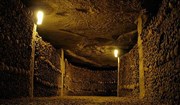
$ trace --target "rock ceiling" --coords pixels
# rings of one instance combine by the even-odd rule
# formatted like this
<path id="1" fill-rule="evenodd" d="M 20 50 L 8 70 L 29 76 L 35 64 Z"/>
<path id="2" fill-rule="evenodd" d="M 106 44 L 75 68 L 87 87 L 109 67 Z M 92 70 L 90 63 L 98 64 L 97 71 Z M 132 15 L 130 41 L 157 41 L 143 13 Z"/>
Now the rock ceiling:
<path id="1" fill-rule="evenodd" d="M 38 27 L 38 33 L 46 40 L 52 44 L 57 48 L 61 48 L 65 49 L 65 53 L 68 60 L 76 64 L 83 65 L 88 65 L 90 64 L 97 67 L 102 67 L 117 66 L 117 59 L 113 55 L 113 50 L 116 48 L 120 49 L 121 55 L 125 53 L 130 49 L 136 44 L 137 38 L 136 21 L 142 7 L 142 3 L 138 0 L 29 0 L 28 5 L 35 11 L 40 10 L 44 11 L 44 17 L 43 24 Z"/>

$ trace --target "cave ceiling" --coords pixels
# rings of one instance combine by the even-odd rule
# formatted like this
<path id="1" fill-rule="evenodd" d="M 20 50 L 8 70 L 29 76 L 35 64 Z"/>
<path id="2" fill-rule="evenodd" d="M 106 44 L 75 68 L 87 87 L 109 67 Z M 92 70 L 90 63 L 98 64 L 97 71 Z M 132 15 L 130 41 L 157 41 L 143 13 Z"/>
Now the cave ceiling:
<path id="1" fill-rule="evenodd" d="M 136 21 L 139 14 L 142 9 L 141 2 L 138 0 L 30 0 L 29 4 L 31 9 L 36 13 L 37 10 L 41 10 L 44 11 L 44 17 L 43 24 L 38 26 L 38 32 L 41 37 L 45 40 L 49 42 L 58 49 L 62 48 L 64 49 L 66 58 L 72 63 L 82 65 L 92 65 L 98 67 L 108 67 L 117 65 L 117 58 L 114 57 L 113 52 L 114 49 L 117 48 L 120 50 L 120 55 L 122 55 L 129 51 L 137 42 L 137 38 Z"/>

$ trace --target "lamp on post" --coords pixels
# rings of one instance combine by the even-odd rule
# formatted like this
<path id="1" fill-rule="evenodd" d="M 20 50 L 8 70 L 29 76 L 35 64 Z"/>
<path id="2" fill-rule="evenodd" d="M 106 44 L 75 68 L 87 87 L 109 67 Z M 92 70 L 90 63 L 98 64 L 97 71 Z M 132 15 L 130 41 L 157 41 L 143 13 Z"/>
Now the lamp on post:
<path id="1" fill-rule="evenodd" d="M 37 21 L 34 25 L 34 29 L 33 29 L 36 33 L 37 31 L 37 25 L 41 25 L 43 20 L 44 13 L 42 11 L 38 11 L 36 15 Z"/>
<path id="2" fill-rule="evenodd" d="M 117 71 L 118 69 L 117 74 L 117 97 L 119 97 L 119 92 L 120 82 L 119 78 L 120 80 L 120 75 L 119 74 L 120 70 L 119 66 L 120 68 L 120 63 L 119 52 L 116 48 L 114 51 L 114 55 L 117 59 L 118 57 L 118 66 Z"/>

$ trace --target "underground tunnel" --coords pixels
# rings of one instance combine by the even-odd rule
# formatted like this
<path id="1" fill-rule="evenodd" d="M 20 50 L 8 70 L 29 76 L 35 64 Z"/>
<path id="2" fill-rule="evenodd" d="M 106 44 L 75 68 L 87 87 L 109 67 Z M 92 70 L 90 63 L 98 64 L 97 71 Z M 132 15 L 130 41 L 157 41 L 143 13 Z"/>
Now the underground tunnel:
<path id="1" fill-rule="evenodd" d="M 180 0 L 0 0 L 0 90 L 0 105 L 65 105 L 152 105 L 180 105 L 180 14 Z"/>

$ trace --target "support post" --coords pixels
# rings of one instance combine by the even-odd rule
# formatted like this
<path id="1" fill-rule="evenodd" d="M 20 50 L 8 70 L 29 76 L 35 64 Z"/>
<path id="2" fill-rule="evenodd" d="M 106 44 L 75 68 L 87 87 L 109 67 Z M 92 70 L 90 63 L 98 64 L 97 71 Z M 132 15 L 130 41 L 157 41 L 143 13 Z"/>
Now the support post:
<path id="1" fill-rule="evenodd" d="M 117 97 L 121 96 L 120 95 L 120 57 L 118 57 L 118 65 L 117 78 Z"/>
<path id="2" fill-rule="evenodd" d="M 61 49 L 61 61 L 60 59 L 61 65 L 61 96 L 64 96 L 64 80 L 65 68 L 64 55 L 64 51 L 65 50 Z"/>
<path id="3" fill-rule="evenodd" d="M 35 52 L 35 39 L 37 32 L 36 33 L 37 26 L 38 25 L 34 24 L 32 36 L 31 47 L 32 49 L 30 63 L 30 82 L 29 95 L 32 99 L 34 95 L 34 66 Z"/>
<path id="4" fill-rule="evenodd" d="M 138 47 L 139 61 L 139 86 L 140 92 L 139 96 L 140 98 L 144 98 L 145 94 L 145 88 L 144 77 L 144 73 L 143 62 L 144 64 L 143 57 L 143 49 L 141 36 L 142 32 L 143 25 L 142 27 L 143 23 L 142 20 L 142 16 L 141 14 L 138 18 L 137 31 L 138 29 Z"/>

